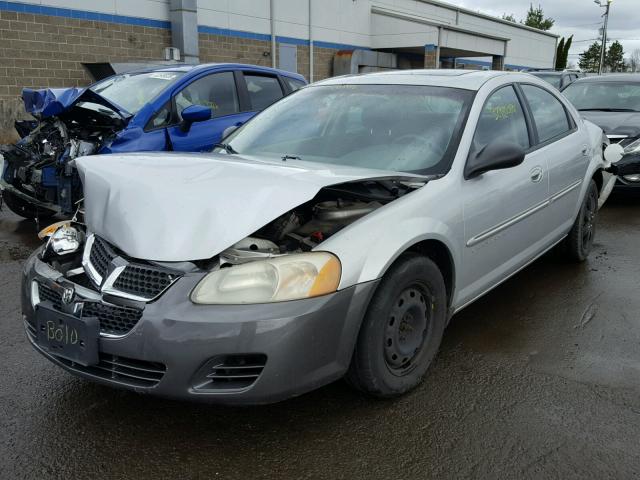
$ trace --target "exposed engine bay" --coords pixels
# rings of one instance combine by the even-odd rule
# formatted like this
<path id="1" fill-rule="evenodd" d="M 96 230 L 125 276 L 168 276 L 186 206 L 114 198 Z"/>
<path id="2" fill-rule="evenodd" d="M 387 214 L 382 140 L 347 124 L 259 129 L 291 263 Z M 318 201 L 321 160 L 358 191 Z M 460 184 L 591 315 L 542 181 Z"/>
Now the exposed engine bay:
<path id="1" fill-rule="evenodd" d="M 280 216 L 250 236 L 242 240 L 220 254 L 220 265 L 239 264 L 289 253 L 310 251 L 325 240 L 357 220 L 371 213 L 386 204 L 422 186 L 424 183 L 412 183 L 386 179 L 363 181 L 326 187 L 312 200 Z"/>
<path id="2" fill-rule="evenodd" d="M 67 214 L 75 211 L 75 205 L 82 197 L 82 186 L 75 170 L 74 159 L 78 157 L 97 153 L 105 143 L 111 140 L 116 131 L 122 128 L 123 120 L 113 112 L 95 104 L 83 102 L 58 115 L 40 119 L 36 122 L 16 122 L 16 130 L 24 137 L 14 145 L 0 146 L 0 154 L 4 157 L 5 167 L 3 178 L 6 190 L 7 185 L 16 189 L 4 193 L 5 200 L 10 208 L 15 211 L 14 204 L 20 201 L 19 196 L 23 193 L 43 207 L 44 213 L 55 213 L 57 204 L 60 211 Z"/>

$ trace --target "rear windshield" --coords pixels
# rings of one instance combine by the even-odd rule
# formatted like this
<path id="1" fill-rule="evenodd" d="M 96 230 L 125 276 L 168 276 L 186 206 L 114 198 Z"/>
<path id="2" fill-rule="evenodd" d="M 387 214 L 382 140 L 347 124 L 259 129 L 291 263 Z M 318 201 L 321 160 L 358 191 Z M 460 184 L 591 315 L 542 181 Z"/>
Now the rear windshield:
<path id="1" fill-rule="evenodd" d="M 157 72 L 135 73 L 127 73 L 113 76 L 97 83 L 91 86 L 90 89 L 133 114 L 137 113 L 142 107 L 179 78 L 184 75 L 184 72 L 176 71 L 161 71 Z"/>

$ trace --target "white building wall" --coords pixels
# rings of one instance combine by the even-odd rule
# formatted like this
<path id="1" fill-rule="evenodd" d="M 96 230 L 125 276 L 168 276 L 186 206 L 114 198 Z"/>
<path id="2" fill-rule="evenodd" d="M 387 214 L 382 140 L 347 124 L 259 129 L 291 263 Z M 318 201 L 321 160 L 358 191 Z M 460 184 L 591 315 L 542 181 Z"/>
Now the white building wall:
<path id="1" fill-rule="evenodd" d="M 114 15 L 130 16 L 165 21 L 169 21 L 169 0 L 96 0 L 92 1 L 86 0 L 16 0 L 20 3 L 28 3 L 28 4 L 95 12 Z"/>
<path id="2" fill-rule="evenodd" d="M 524 28 L 474 14 L 452 5 L 433 4 L 426 0 L 312 0 L 312 34 L 315 41 L 333 44 L 367 48 L 393 48 L 421 46 L 438 42 L 434 27 L 420 23 L 385 17 L 371 12 L 373 6 L 415 16 L 445 26 L 449 25 L 490 35 L 509 38 L 505 63 L 525 67 L 552 67 L 557 38 Z M 270 17 L 269 0 L 198 0 L 198 25 L 224 30 L 255 33 L 265 35 L 270 35 Z M 169 0 L 33 0 L 21 0 L 24 3 L 165 21 L 169 21 Z M 303 42 L 309 40 L 309 20 L 308 0 L 275 0 L 276 35 Z M 444 46 L 478 51 L 481 47 L 483 52 L 499 54 L 495 41 L 449 32 L 443 38 Z M 474 49 L 469 48 L 470 43 L 476 44 Z"/>

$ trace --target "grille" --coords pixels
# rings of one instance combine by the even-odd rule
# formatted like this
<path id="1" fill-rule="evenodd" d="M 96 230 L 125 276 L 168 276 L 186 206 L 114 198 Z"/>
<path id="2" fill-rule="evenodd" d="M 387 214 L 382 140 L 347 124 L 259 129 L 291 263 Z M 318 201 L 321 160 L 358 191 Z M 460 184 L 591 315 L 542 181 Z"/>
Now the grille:
<path id="1" fill-rule="evenodd" d="M 122 306 L 110 305 L 92 302 L 85 302 L 83 306 L 82 315 L 86 317 L 97 317 L 100 324 L 100 332 L 115 335 L 122 335 L 128 332 L 135 326 L 142 316 L 143 311 L 135 308 Z M 38 283 L 38 291 L 41 300 L 50 300 L 55 308 L 61 310 L 62 303 L 60 294 L 43 283 Z"/>
<path id="2" fill-rule="evenodd" d="M 156 386 L 164 376 L 166 369 L 164 364 L 139 360 L 123 357 L 100 353 L 98 364 L 86 367 L 69 360 L 60 357 L 56 357 L 57 360 L 73 370 L 92 375 L 110 381 L 134 387 L 150 388 Z"/>
<path id="3" fill-rule="evenodd" d="M 82 314 L 85 317 L 98 317 L 101 332 L 110 334 L 119 335 L 127 333 L 135 326 L 142 316 L 142 310 L 130 307 L 108 305 L 100 303 L 86 302 L 83 307 Z"/>
<path id="4" fill-rule="evenodd" d="M 113 258 L 117 256 L 113 250 L 99 237 L 95 236 L 89 257 L 90 262 L 101 277 L 104 278 L 108 271 L 109 264 Z"/>
<path id="5" fill-rule="evenodd" d="M 181 272 L 141 262 L 127 257 L 98 236 L 94 236 L 93 244 L 89 253 L 89 260 L 96 272 L 104 279 L 108 273 L 111 263 L 116 257 L 120 257 L 127 264 L 109 287 L 109 292 L 115 295 L 119 292 L 135 296 L 134 299 L 147 301 L 153 299 L 159 295 L 183 274 Z"/>
<path id="6" fill-rule="evenodd" d="M 140 296 L 148 299 L 152 299 L 164 291 L 173 281 L 177 276 L 166 270 L 150 266 L 134 265 L 128 265 L 117 278 L 113 285 L 116 290 Z"/>
<path id="7" fill-rule="evenodd" d="M 262 354 L 248 354 L 246 355 L 228 355 L 215 357 L 205 364 L 197 374 L 194 388 L 197 390 L 212 391 L 217 390 L 232 390 L 245 389 L 253 385 L 257 380 L 264 369 L 267 359 L 266 355 Z"/>
<path id="8" fill-rule="evenodd" d="M 61 310 L 62 300 L 61 294 L 60 294 L 46 285 L 38 282 L 38 290 L 39 296 L 41 301 L 50 301 L 53 305 L 56 310 Z"/>

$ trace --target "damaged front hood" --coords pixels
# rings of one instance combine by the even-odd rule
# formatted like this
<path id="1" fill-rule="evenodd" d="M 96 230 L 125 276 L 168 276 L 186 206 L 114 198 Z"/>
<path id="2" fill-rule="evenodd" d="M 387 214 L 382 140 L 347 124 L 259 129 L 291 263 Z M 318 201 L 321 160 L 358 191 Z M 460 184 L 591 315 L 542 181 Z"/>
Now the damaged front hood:
<path id="1" fill-rule="evenodd" d="M 246 157 L 208 154 L 140 154 L 82 157 L 76 162 L 85 190 L 84 210 L 88 230 L 104 238 L 132 257 L 158 261 L 184 261 L 210 258 L 256 231 L 279 216 L 313 198 L 323 187 L 358 180 L 389 178 L 426 181 L 426 177 L 387 171 L 346 167 L 297 161 L 269 161 Z"/>
<path id="2" fill-rule="evenodd" d="M 26 112 L 38 118 L 45 118 L 59 115 L 64 112 L 69 110 L 82 101 L 98 104 L 106 107 L 114 111 L 124 119 L 132 115 L 121 107 L 107 99 L 87 88 L 73 88 L 47 89 L 32 90 L 27 88 L 23 89 L 22 96 Z"/>

